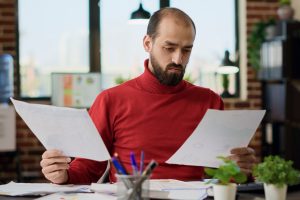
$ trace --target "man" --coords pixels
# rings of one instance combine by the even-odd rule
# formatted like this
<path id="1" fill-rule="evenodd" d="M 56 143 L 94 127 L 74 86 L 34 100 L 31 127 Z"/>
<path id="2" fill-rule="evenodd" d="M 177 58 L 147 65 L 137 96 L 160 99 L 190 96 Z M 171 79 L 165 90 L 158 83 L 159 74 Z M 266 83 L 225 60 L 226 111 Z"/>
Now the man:
<path id="1" fill-rule="evenodd" d="M 153 158 L 160 164 L 152 173 L 152 178 L 170 178 L 184 180 L 198 180 L 203 178 L 203 167 L 173 165 L 165 163 L 185 141 L 191 134 L 203 117 L 207 109 L 223 109 L 223 102 L 217 94 L 208 89 L 196 86 L 182 80 L 191 52 L 196 32 L 195 26 L 191 18 L 179 9 L 173 8 L 164 8 L 154 13 L 149 22 L 146 35 L 143 40 L 144 50 L 149 53 L 149 60 L 144 61 L 145 70 L 142 75 L 119 86 L 103 91 L 96 99 L 89 112 L 92 119 L 111 155 L 117 153 L 126 170 L 131 171 L 130 158 L 130 152 L 132 151 L 139 156 L 142 149 L 145 153 L 145 166 Z M 72 160 L 56 150 L 48 150 L 42 156 L 41 164 L 43 173 L 47 179 L 54 183 L 73 183 L 88 184 L 92 182 L 96 182 L 106 169 L 107 163 L 78 158 L 68 164 Z M 245 173 L 250 174 L 255 158 L 253 149 L 244 147 L 233 149 L 230 158 L 236 161 Z M 114 167 L 109 170 L 109 177 L 111 182 L 116 181 Z"/>

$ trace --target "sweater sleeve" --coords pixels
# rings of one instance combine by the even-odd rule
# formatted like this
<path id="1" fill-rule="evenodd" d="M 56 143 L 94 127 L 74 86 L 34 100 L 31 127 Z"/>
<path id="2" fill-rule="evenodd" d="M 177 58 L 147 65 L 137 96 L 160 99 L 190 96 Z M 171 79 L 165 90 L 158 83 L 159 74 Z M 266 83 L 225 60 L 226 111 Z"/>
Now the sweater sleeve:
<path id="1" fill-rule="evenodd" d="M 71 162 L 70 167 L 68 171 L 69 178 L 67 183 L 78 184 L 89 184 L 93 182 L 97 182 L 98 179 L 102 176 L 106 169 L 107 165 L 107 161 L 99 162 L 91 160 L 80 158 L 76 158 Z M 112 150 L 112 144 L 113 138 L 111 128 L 111 119 L 109 115 L 109 108 L 108 95 L 105 91 L 100 93 L 93 104 L 89 111 L 89 114 L 96 127 L 110 154 L 111 154 Z"/>

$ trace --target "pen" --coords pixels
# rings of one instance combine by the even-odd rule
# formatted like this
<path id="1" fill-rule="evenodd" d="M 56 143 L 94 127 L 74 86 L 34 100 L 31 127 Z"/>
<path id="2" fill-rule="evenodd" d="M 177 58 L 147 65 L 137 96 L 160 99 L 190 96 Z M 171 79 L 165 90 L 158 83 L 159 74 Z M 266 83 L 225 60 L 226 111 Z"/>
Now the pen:
<path id="1" fill-rule="evenodd" d="M 136 175 L 138 172 L 139 171 L 137 165 L 135 158 L 135 156 L 133 152 L 131 152 L 130 155 L 131 164 L 133 169 L 133 175 Z"/>
<path id="2" fill-rule="evenodd" d="M 120 165 L 124 170 L 126 173 L 127 174 L 128 174 L 127 171 L 126 171 L 124 166 L 119 158 L 118 153 L 115 152 L 114 155 L 114 157 L 118 160 Z"/>
<path id="3" fill-rule="evenodd" d="M 127 172 L 126 171 L 119 162 L 117 158 L 116 157 L 112 157 L 111 160 L 119 175 L 120 174 L 127 175 Z"/>
<path id="4" fill-rule="evenodd" d="M 132 183 L 127 179 L 121 176 L 123 175 L 127 175 L 127 173 L 123 166 L 121 164 L 116 157 L 112 157 L 111 160 L 114 167 L 116 168 L 117 172 L 120 176 L 121 177 L 119 177 L 122 182 L 123 180 L 123 182 L 127 189 L 128 189 L 132 187 Z"/>
<path id="5" fill-rule="evenodd" d="M 155 160 L 151 160 L 151 161 L 147 166 L 143 172 L 140 179 L 134 184 L 133 188 L 131 188 L 127 191 L 128 197 L 128 199 L 132 199 L 133 195 L 137 192 L 138 188 L 140 188 L 142 184 L 151 174 L 154 168 L 158 166 L 158 164 Z"/>
<path id="6" fill-rule="evenodd" d="M 143 171 L 144 159 L 144 152 L 142 149 L 140 157 L 140 173 L 141 175 Z"/>
<path id="7" fill-rule="evenodd" d="M 154 168 L 158 166 L 158 164 L 155 160 L 151 160 L 151 161 L 147 166 L 143 172 L 142 174 L 142 178 L 146 176 L 146 178 L 150 175 Z"/>

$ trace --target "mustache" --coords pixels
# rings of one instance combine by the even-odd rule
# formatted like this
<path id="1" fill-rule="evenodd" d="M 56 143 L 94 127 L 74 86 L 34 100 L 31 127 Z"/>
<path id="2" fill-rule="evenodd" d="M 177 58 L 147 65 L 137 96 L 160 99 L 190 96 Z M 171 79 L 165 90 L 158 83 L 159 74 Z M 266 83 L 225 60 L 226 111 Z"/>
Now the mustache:
<path id="1" fill-rule="evenodd" d="M 181 70 L 181 71 L 185 68 L 180 64 L 171 63 L 169 64 L 168 64 L 166 68 L 168 69 L 172 69 L 170 68 L 175 69 L 173 68 L 177 69 Z"/>

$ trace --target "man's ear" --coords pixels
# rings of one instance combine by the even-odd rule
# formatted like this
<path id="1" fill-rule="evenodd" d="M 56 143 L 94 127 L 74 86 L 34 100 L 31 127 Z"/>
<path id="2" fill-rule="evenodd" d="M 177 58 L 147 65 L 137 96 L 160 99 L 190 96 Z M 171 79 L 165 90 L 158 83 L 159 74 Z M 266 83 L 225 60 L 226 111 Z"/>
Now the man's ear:
<path id="1" fill-rule="evenodd" d="M 149 35 L 145 35 L 143 39 L 143 45 L 146 52 L 150 52 L 152 48 L 152 39 Z"/>

